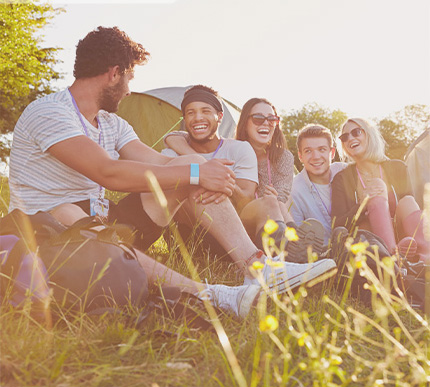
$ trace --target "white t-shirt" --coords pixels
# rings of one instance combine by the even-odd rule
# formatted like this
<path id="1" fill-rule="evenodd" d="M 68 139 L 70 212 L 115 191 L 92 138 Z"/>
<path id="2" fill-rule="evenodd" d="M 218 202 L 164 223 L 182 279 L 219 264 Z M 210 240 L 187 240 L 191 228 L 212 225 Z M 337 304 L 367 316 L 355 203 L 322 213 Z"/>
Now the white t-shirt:
<path id="1" fill-rule="evenodd" d="M 70 203 L 88 199 L 91 193 L 98 193 L 98 184 L 67 166 L 51 155 L 47 151 L 53 144 L 78 136 L 85 135 L 84 129 L 74 106 L 68 88 L 66 90 L 46 96 L 31 103 L 24 111 L 18 121 L 14 130 L 10 161 L 10 202 L 9 211 L 17 208 L 28 214 L 33 214 L 39 211 L 46 211 L 64 203 Z M 82 116 L 90 138 L 99 144 L 100 129 L 102 134 L 100 144 L 113 159 L 117 159 L 119 150 L 129 142 L 138 138 L 133 129 L 127 122 L 116 115 L 100 110 L 97 116 L 100 123 L 100 128 L 96 128 L 92 125 Z M 75 157 L 82 157 L 79 153 Z"/>
<path id="2" fill-rule="evenodd" d="M 212 158 L 219 159 L 227 159 L 235 162 L 233 165 L 229 166 L 235 174 L 236 179 L 243 179 L 252 181 L 258 184 L 258 167 L 256 155 L 251 145 L 247 142 L 228 138 L 224 138 L 222 146 L 219 148 L 214 157 L 214 152 L 206 153 L 198 153 L 207 160 L 211 160 Z M 163 154 L 170 157 L 177 157 L 178 155 L 175 151 L 167 147 L 160 152 Z"/>
<path id="3" fill-rule="evenodd" d="M 330 184 L 321 184 L 313 183 L 317 191 L 318 196 L 329 213 L 331 212 L 331 189 Z"/>

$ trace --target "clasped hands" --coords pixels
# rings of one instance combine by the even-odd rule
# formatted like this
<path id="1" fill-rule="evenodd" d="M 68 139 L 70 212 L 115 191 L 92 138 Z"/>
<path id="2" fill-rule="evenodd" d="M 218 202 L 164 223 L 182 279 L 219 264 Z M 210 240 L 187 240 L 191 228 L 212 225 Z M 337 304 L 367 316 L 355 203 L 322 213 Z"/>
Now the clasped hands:
<path id="1" fill-rule="evenodd" d="M 196 203 L 207 204 L 214 203 L 218 204 L 234 194 L 235 186 L 235 173 L 227 166 L 235 164 L 233 161 L 225 159 L 214 159 L 201 164 L 200 165 L 200 174 L 199 183 L 200 187 L 193 193 L 192 197 Z"/>

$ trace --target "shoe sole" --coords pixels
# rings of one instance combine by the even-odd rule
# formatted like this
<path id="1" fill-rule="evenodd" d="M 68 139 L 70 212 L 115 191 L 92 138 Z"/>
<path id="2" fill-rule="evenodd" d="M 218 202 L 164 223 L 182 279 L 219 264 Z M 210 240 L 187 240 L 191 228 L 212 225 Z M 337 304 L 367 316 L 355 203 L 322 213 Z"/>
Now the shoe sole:
<path id="1" fill-rule="evenodd" d="M 409 237 L 405 237 L 397 245 L 399 253 L 404 257 L 408 259 L 414 258 L 417 252 L 418 246 L 417 242 L 413 238 Z"/>
<path id="2" fill-rule="evenodd" d="M 308 246 L 312 247 L 313 252 L 320 254 L 322 253 L 324 241 L 324 227 L 317 219 L 308 219 L 300 225 L 296 231 L 299 238 L 299 241 L 291 241 L 287 243 L 286 249 L 287 253 L 286 260 L 291 262 L 302 263 L 308 262 L 308 256 L 307 252 Z"/>
<path id="3" fill-rule="evenodd" d="M 309 282 L 316 279 L 326 273 L 337 268 L 335 261 L 331 259 L 324 259 L 316 262 L 312 264 L 308 270 L 290 278 L 286 279 L 285 278 L 286 271 L 281 270 L 270 279 L 272 283 L 268 286 L 270 290 L 275 290 L 279 294 L 283 294 L 290 290 L 292 291 L 297 288 L 301 285 Z"/>

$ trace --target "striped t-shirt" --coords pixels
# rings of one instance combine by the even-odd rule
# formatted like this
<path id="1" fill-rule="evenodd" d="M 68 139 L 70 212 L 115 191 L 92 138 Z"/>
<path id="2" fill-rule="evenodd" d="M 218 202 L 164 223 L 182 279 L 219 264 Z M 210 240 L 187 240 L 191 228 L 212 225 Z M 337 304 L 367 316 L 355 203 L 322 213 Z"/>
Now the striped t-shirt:
<path id="1" fill-rule="evenodd" d="M 23 112 L 14 129 L 10 160 L 10 202 L 9 211 L 17 208 L 28 214 L 33 214 L 39 211 L 46 211 L 64 203 L 70 203 L 88 199 L 91 193 L 98 193 L 98 184 L 64 164 L 51 155 L 47 150 L 53 145 L 64 140 L 85 134 L 82 124 L 74 107 L 69 91 L 66 90 L 46 96 L 31 103 Z M 129 142 L 138 138 L 133 129 L 127 122 L 114 114 L 102 110 L 97 113 L 102 133 L 101 140 L 101 145 L 113 159 L 117 159 L 119 150 Z M 100 128 L 96 128 L 92 125 L 82 116 L 88 131 L 89 136 L 94 142 L 99 143 Z M 83 156 L 76 153 L 76 157 Z"/>

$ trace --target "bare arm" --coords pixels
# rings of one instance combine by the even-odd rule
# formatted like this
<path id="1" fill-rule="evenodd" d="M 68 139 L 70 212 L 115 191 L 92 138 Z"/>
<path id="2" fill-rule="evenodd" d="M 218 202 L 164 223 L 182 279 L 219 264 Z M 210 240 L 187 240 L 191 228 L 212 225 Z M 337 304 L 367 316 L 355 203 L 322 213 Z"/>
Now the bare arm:
<path id="1" fill-rule="evenodd" d="M 164 142 L 167 147 L 175 151 L 179 155 L 196 154 L 195 150 L 187 143 L 188 133 L 184 132 L 180 132 L 176 131 L 177 132 L 172 132 L 166 135 L 164 139 Z"/>
<path id="2" fill-rule="evenodd" d="M 135 140 L 129 142 L 120 149 L 119 152 L 121 159 L 137 161 L 145 163 L 150 162 L 150 163 L 164 165 L 168 163 L 172 158 L 162 154 L 153 149 L 139 140 Z"/>
<path id="3" fill-rule="evenodd" d="M 113 160 L 103 148 L 85 136 L 78 136 L 57 143 L 48 149 L 49 153 L 63 163 L 92 180 L 109 189 L 126 192 L 148 192 L 150 188 L 144 172 L 151 171 L 157 177 L 158 181 L 163 189 L 172 189 L 189 185 L 190 168 L 189 164 L 172 166 L 164 165 L 171 159 L 133 141 L 122 148 L 120 154 L 126 160 Z M 207 162 L 201 158 L 200 173 L 200 185 L 206 189 L 224 193 L 230 196 L 234 188 L 234 173 L 226 166 L 229 162 L 225 160 L 221 161 Z"/>

